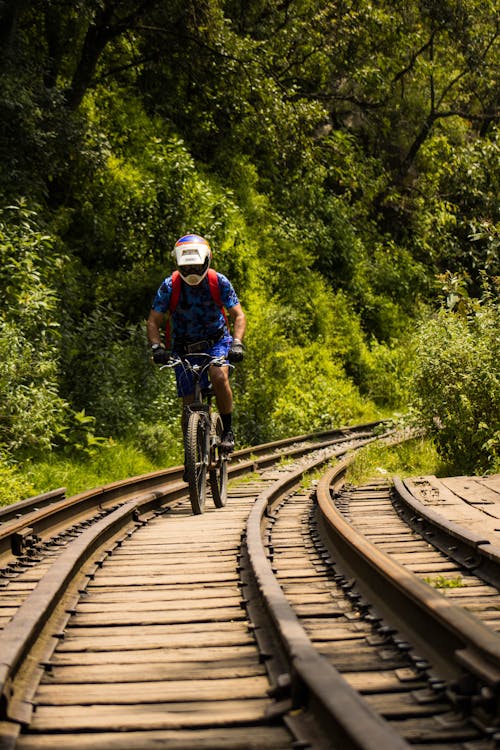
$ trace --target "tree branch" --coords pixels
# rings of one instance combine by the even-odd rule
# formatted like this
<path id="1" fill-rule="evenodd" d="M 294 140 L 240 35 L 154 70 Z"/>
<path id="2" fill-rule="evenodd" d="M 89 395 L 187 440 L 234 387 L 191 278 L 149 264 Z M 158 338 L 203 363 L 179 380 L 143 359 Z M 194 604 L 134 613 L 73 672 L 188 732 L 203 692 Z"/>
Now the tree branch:
<path id="1" fill-rule="evenodd" d="M 116 7 L 111 0 L 107 0 L 97 12 L 93 23 L 89 24 L 78 63 L 67 95 L 67 101 L 69 108 L 73 110 L 78 108 L 92 80 L 100 56 L 109 42 L 137 24 L 138 20 L 151 8 L 160 3 L 162 0 L 144 0 L 128 15 L 113 22 L 113 18 Z"/>

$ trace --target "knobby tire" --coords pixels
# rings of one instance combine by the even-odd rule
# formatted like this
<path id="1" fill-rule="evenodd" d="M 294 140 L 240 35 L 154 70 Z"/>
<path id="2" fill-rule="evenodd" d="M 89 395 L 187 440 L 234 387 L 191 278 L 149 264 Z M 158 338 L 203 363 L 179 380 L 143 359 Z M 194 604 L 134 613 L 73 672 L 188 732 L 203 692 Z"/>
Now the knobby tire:
<path id="1" fill-rule="evenodd" d="M 214 503 L 217 508 L 221 508 L 225 506 L 227 501 L 227 458 L 220 449 L 220 441 L 222 436 L 223 428 L 222 421 L 219 414 L 212 412 L 211 419 L 211 436 L 216 438 L 215 443 L 212 448 L 211 461 L 209 476 L 210 487 Z"/>
<path id="2" fill-rule="evenodd" d="M 186 472 L 190 498 L 193 514 L 197 515 L 204 512 L 206 496 L 206 479 L 208 456 L 206 455 L 208 443 L 207 438 L 207 424 L 203 415 L 197 412 L 193 412 L 190 414 L 186 434 L 186 443 L 185 447 L 186 457 Z"/>

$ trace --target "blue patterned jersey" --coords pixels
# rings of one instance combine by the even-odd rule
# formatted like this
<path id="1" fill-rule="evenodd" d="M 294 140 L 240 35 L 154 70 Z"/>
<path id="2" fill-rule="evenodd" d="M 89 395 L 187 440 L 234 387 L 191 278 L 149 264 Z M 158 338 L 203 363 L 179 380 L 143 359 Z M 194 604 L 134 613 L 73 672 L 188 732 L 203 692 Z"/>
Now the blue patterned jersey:
<path id="1" fill-rule="evenodd" d="M 225 325 L 224 316 L 211 295 L 207 276 L 201 283 L 195 286 L 191 286 L 181 280 L 181 290 L 178 304 L 172 316 L 172 338 L 177 340 L 196 341 L 206 338 L 213 338 Z M 169 306 L 172 290 L 172 277 L 168 276 L 162 283 L 157 292 L 151 308 L 157 312 L 167 313 Z M 223 274 L 217 272 L 221 300 L 224 306 L 228 310 L 238 304 L 239 300 L 231 283 Z"/>

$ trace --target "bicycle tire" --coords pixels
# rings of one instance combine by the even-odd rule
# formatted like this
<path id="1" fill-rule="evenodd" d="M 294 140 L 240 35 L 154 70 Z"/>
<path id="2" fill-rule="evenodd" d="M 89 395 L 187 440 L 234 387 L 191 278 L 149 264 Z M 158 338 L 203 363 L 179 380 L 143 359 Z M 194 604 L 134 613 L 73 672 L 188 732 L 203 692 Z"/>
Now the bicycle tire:
<path id="1" fill-rule="evenodd" d="M 191 412 L 186 430 L 185 449 L 186 478 L 189 486 L 189 493 L 193 514 L 197 515 L 204 512 L 206 496 L 206 478 L 208 459 L 207 423 L 203 415 L 198 412 Z"/>
<path id="2" fill-rule="evenodd" d="M 225 506 L 227 501 L 227 457 L 220 449 L 220 440 L 222 435 L 223 429 L 222 421 L 219 414 L 212 412 L 211 419 L 211 435 L 216 437 L 215 443 L 212 448 L 209 476 L 210 487 L 214 503 L 217 508 L 221 508 Z"/>

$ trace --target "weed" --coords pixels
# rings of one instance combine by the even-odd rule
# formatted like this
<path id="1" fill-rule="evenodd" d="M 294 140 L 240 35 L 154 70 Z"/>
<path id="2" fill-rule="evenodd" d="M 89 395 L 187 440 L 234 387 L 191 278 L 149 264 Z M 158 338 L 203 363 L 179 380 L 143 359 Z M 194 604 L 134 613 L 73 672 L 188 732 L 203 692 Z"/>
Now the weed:
<path id="1" fill-rule="evenodd" d="M 447 588 L 458 588 L 463 586 L 463 581 L 460 575 L 454 578 L 447 578 L 441 575 L 433 577 L 429 576 L 424 578 L 424 582 L 433 587 L 438 589 Z"/>

